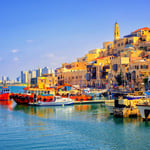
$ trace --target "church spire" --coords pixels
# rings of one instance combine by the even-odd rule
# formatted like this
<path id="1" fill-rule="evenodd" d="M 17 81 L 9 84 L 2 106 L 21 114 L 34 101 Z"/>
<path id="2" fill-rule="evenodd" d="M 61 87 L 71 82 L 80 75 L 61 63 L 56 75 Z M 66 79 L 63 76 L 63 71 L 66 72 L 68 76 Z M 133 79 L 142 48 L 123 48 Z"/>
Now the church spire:
<path id="1" fill-rule="evenodd" d="M 116 40 L 120 39 L 120 37 L 119 26 L 117 22 L 115 24 L 114 36 L 114 40 Z"/>

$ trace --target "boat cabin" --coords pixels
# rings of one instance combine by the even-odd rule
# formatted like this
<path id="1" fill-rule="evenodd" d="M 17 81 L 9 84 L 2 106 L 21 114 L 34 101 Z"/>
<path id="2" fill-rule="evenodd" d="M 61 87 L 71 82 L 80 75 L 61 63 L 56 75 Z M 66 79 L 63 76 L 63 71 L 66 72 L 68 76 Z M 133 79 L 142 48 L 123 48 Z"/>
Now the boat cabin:
<path id="1" fill-rule="evenodd" d="M 4 86 L 1 90 L 1 94 L 10 93 L 10 89 L 5 87 Z"/>
<path id="2" fill-rule="evenodd" d="M 25 87 L 24 92 L 25 94 L 29 95 L 33 94 L 40 95 L 49 96 L 50 95 L 54 95 L 54 92 L 56 92 L 52 89 L 46 89 L 34 88 L 30 88 L 26 89 Z"/>

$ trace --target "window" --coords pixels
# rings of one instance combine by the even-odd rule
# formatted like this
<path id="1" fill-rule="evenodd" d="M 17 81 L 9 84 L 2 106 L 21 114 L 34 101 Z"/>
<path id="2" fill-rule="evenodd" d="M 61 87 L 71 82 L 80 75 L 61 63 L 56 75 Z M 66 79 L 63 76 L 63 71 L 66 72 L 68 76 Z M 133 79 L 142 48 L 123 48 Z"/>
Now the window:
<path id="1" fill-rule="evenodd" d="M 146 69 L 148 69 L 148 65 L 146 65 Z"/>

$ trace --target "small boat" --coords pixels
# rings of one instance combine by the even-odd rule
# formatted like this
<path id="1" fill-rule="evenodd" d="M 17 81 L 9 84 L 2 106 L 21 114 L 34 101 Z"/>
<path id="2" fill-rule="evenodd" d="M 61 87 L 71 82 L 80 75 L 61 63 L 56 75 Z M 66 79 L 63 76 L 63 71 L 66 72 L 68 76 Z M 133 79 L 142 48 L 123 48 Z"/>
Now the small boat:
<path id="1" fill-rule="evenodd" d="M 146 98 L 146 94 L 145 96 L 144 93 L 140 91 L 136 91 L 133 93 L 131 93 L 126 96 L 126 97 L 128 100 L 132 100 L 137 99 Z"/>
<path id="2" fill-rule="evenodd" d="M 41 101 L 39 100 L 37 101 L 36 95 L 34 98 L 34 102 L 33 103 L 29 103 L 29 105 L 40 106 L 61 106 L 68 105 L 72 105 L 74 101 L 72 99 L 68 98 L 64 98 L 60 96 L 54 96 L 53 101 L 47 102 Z"/>
<path id="3" fill-rule="evenodd" d="M 0 104 L 5 105 L 13 104 L 11 103 L 13 102 L 12 99 L 10 99 L 10 89 L 6 87 L 2 87 L 0 94 Z"/>
<path id="4" fill-rule="evenodd" d="M 132 100 L 137 99 L 146 98 L 146 96 L 145 95 L 141 96 L 128 95 L 125 97 L 129 100 Z"/>

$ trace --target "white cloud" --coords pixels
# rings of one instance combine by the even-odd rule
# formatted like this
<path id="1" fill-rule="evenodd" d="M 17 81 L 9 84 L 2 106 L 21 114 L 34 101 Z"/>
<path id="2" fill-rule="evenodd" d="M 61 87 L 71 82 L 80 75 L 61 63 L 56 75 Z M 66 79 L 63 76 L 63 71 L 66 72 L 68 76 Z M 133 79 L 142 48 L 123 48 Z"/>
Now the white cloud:
<path id="1" fill-rule="evenodd" d="M 15 53 L 19 52 L 18 51 L 18 49 L 14 49 L 10 52 Z"/>
<path id="2" fill-rule="evenodd" d="M 50 53 L 46 54 L 45 54 L 41 56 L 41 57 L 45 59 L 45 58 L 48 59 L 46 58 L 50 59 L 48 58 L 54 58 L 55 57 L 54 54 Z"/>
<path id="3" fill-rule="evenodd" d="M 54 56 L 54 54 L 50 53 L 48 54 L 47 55 L 48 58 L 53 58 Z"/>
<path id="4" fill-rule="evenodd" d="M 18 61 L 20 59 L 18 57 L 14 57 L 13 59 L 14 61 Z"/>
<path id="5" fill-rule="evenodd" d="M 27 43 L 32 43 L 34 41 L 32 40 L 26 40 Z"/>

